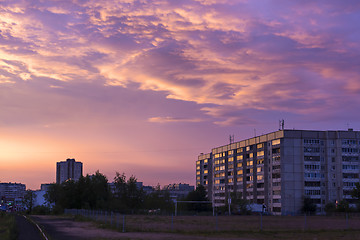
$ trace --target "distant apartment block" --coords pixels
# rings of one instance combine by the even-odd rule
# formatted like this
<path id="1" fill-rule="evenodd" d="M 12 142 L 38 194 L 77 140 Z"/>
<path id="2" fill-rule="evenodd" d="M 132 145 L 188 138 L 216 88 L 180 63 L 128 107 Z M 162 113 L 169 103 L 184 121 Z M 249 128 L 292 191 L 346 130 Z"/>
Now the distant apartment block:
<path id="1" fill-rule="evenodd" d="M 175 184 L 170 184 L 163 187 L 163 190 L 165 190 L 169 192 L 172 199 L 177 200 L 187 197 L 187 196 L 190 192 L 194 191 L 194 186 L 190 186 L 189 184 L 183 184 L 181 183 L 177 184 L 173 183 Z"/>
<path id="2" fill-rule="evenodd" d="M 25 184 L 17 183 L 0 183 L 0 209 L 4 210 L 17 211 L 22 211 L 24 208 L 23 203 L 23 199 L 25 195 L 26 189 L 26 188 Z"/>
<path id="3" fill-rule="evenodd" d="M 66 161 L 58 162 L 57 163 L 56 179 L 56 183 L 60 184 L 65 181 L 69 179 L 75 180 L 75 181 L 79 179 L 82 175 L 83 170 L 83 166 L 82 162 L 76 162 L 75 159 L 67 159 Z"/>
<path id="4" fill-rule="evenodd" d="M 25 194 L 26 188 L 25 184 L 17 183 L 0 183 L 0 199 L 10 200 L 14 201 L 12 200 L 19 198 L 23 198 Z"/>
<path id="5" fill-rule="evenodd" d="M 360 132 L 350 129 L 346 131 L 319 131 L 297 130 L 281 130 L 267 134 L 215 148 L 209 154 L 200 154 L 196 163 L 196 183 L 204 185 L 208 190 L 209 197 L 213 203 L 214 207 L 224 206 L 234 191 L 252 203 L 264 204 L 269 212 L 278 215 L 297 214 L 301 212 L 304 198 L 309 198 L 317 207 L 317 213 L 323 213 L 326 203 L 337 203 L 344 199 L 353 204 L 350 194 L 359 178 Z"/>

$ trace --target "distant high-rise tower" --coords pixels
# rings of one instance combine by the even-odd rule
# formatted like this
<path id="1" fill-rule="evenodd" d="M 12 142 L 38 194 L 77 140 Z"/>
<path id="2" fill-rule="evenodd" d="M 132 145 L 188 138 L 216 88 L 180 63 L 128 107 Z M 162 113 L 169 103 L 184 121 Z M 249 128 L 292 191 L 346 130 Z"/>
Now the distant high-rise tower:
<path id="1" fill-rule="evenodd" d="M 67 159 L 66 161 L 58 162 L 57 163 L 56 182 L 58 184 L 60 184 L 65 181 L 69 179 L 75 180 L 75 181 L 79 179 L 82 175 L 83 166 L 82 162 L 76 162 L 75 159 Z"/>

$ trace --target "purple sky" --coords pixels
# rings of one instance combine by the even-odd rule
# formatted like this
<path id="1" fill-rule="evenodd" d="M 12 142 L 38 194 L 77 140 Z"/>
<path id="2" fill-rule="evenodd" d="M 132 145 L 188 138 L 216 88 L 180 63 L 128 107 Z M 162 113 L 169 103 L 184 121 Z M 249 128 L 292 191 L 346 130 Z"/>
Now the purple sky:
<path id="1" fill-rule="evenodd" d="M 83 162 L 85 174 L 99 170 L 112 180 L 116 171 L 136 176 L 138 180 L 150 185 L 185 182 L 195 185 L 195 162 L 199 153 L 208 152 L 214 147 L 229 143 L 229 134 L 235 134 L 235 142 L 256 135 L 278 130 L 278 119 L 285 119 L 285 128 L 327 130 L 354 128 L 360 130 L 360 2 L 356 0 L 339 1 L 281 0 L 157 0 L 90 1 L 82 0 L 56 1 L 0 1 L 0 182 L 21 182 L 33 189 L 40 188 L 40 183 L 54 182 L 56 162 L 71 157 Z"/>

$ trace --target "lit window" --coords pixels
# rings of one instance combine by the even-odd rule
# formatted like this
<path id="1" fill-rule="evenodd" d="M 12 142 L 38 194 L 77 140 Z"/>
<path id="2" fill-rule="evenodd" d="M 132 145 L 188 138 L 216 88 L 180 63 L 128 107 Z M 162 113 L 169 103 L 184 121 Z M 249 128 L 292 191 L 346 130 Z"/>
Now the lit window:
<path id="1" fill-rule="evenodd" d="M 205 159 L 204 162 L 204 164 L 207 164 L 208 163 L 208 159 Z"/>
<path id="2" fill-rule="evenodd" d="M 257 175 L 257 180 L 263 180 L 263 175 Z"/>
<path id="3" fill-rule="evenodd" d="M 272 141 L 272 145 L 276 145 L 280 144 L 280 139 L 277 139 Z"/>
<path id="4" fill-rule="evenodd" d="M 239 175 L 242 175 L 243 174 L 243 170 L 241 170 L 237 171 L 238 176 Z"/>
<path id="5" fill-rule="evenodd" d="M 257 153 L 257 156 L 264 156 L 264 151 L 261 151 Z"/>
<path id="6" fill-rule="evenodd" d="M 208 170 L 204 170 L 204 174 L 208 174 Z"/>
<path id="7" fill-rule="evenodd" d="M 243 155 L 239 155 L 238 157 L 237 155 L 237 160 L 243 160 Z"/>

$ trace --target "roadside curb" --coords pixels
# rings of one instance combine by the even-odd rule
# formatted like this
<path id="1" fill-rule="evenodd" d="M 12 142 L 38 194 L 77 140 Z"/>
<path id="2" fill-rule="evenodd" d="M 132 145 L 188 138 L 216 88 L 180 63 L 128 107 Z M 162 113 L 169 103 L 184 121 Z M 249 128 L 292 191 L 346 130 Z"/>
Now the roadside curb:
<path id="1" fill-rule="evenodd" d="M 24 215 L 21 215 L 28 220 L 30 222 L 36 226 L 42 235 L 45 240 L 49 240 L 42 229 L 40 227 L 35 221 L 28 217 Z"/>

